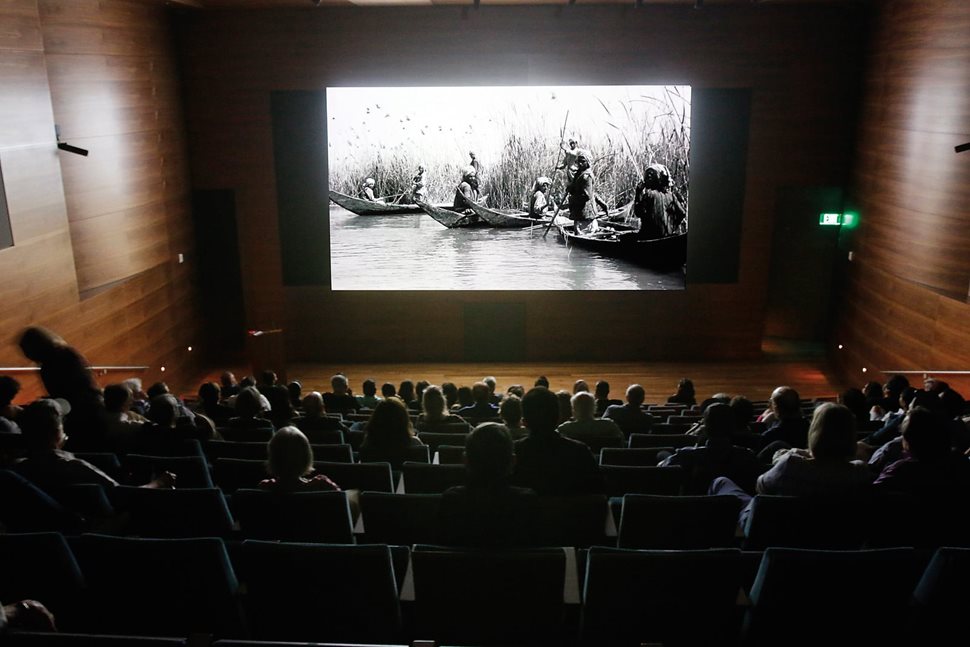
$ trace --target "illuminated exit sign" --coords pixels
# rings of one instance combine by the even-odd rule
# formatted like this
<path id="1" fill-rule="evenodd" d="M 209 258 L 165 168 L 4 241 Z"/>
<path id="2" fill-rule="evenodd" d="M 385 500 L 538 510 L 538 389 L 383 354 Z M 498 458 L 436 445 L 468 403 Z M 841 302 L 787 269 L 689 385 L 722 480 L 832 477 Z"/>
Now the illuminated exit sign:
<path id="1" fill-rule="evenodd" d="M 843 217 L 841 213 L 821 213 L 819 216 L 819 224 L 823 226 L 839 226 L 843 224 Z"/>

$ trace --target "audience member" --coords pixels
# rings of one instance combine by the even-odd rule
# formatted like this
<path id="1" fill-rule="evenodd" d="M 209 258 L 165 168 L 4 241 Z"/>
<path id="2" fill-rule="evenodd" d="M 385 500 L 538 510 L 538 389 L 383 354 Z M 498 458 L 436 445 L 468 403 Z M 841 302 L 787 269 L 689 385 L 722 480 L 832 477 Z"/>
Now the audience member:
<path id="1" fill-rule="evenodd" d="M 528 392 L 522 401 L 523 416 L 530 435 L 515 442 L 516 465 L 513 478 L 513 484 L 533 489 L 541 495 L 576 495 L 602 492 L 604 485 L 596 461 L 588 447 L 579 442 L 562 437 L 556 430 L 559 422 L 559 404 L 556 395 L 544 387 L 535 387 Z"/>
<path id="2" fill-rule="evenodd" d="M 422 403 L 422 412 L 417 421 L 417 429 L 421 432 L 455 432 L 464 433 L 470 431 L 471 427 L 462 417 L 448 412 L 446 401 L 440 387 L 433 385 L 429 385 L 423 390 Z"/>
<path id="3" fill-rule="evenodd" d="M 201 412 L 215 422 L 216 425 L 222 425 L 227 423 L 230 418 L 234 417 L 235 413 L 235 409 L 225 405 L 220 402 L 220 397 L 222 392 L 218 384 L 214 382 L 208 382 L 202 384 L 199 389 L 198 394 Z"/>
<path id="4" fill-rule="evenodd" d="M 482 379 L 482 381 L 488 387 L 489 393 L 489 402 L 494 405 L 498 405 L 502 397 L 496 393 L 497 382 L 495 376 L 487 376 Z"/>
<path id="5" fill-rule="evenodd" d="M 222 372 L 220 379 L 220 383 L 221 399 L 227 399 L 238 394 L 240 387 L 236 380 L 235 375 L 229 371 Z"/>
<path id="6" fill-rule="evenodd" d="M 365 428 L 365 434 L 359 453 L 361 462 L 389 462 L 394 469 L 401 469 L 405 461 L 409 458 L 408 451 L 410 447 L 422 445 L 421 441 L 415 437 L 408 412 L 402 401 L 396 398 L 388 398 L 377 404 Z"/>
<path id="7" fill-rule="evenodd" d="M 837 402 L 848 408 L 856 417 L 858 426 L 861 430 L 870 423 L 869 408 L 866 403 L 866 398 L 863 392 L 857 388 L 850 388 L 838 394 Z"/>
<path id="8" fill-rule="evenodd" d="M 382 398 L 396 397 L 397 393 L 395 386 L 391 383 L 384 383 L 381 388 Z"/>
<path id="9" fill-rule="evenodd" d="M 559 412 L 559 423 L 560 425 L 572 419 L 571 394 L 564 389 L 560 389 L 555 394 L 558 400 Z"/>
<path id="10" fill-rule="evenodd" d="M 230 419 L 227 424 L 227 430 L 231 430 L 231 434 L 227 435 L 227 439 L 244 442 L 263 439 L 264 435 L 257 430 L 274 429 L 273 424 L 270 420 L 262 416 L 263 412 L 269 408 L 264 409 L 259 392 L 253 387 L 243 387 L 236 397 L 235 406 L 236 416 Z"/>
<path id="11" fill-rule="evenodd" d="M 881 419 L 884 420 L 887 415 L 897 409 L 899 397 L 903 390 L 910 386 L 908 379 L 904 375 L 898 374 L 894 374 L 888 379 L 883 388 L 883 397 L 881 401 L 872 407 L 871 416 L 873 420 Z"/>
<path id="12" fill-rule="evenodd" d="M 660 466 L 682 466 L 686 474 L 685 494 L 694 495 L 706 494 L 714 479 L 718 477 L 727 477 L 748 494 L 754 494 L 756 479 L 765 470 L 756 455 L 749 449 L 733 445 L 732 438 L 736 428 L 736 414 L 729 405 L 716 403 L 709 406 L 703 414 L 705 435 L 707 439 L 705 446 L 681 448 L 660 463 Z"/>
<path id="13" fill-rule="evenodd" d="M 127 453 L 133 450 L 146 420 L 144 417 L 130 411 L 133 400 L 132 393 L 127 385 L 122 383 L 107 385 L 104 390 L 104 400 L 105 404 L 104 423 L 106 447 L 118 453 Z"/>
<path id="14" fill-rule="evenodd" d="M 415 385 L 415 399 L 409 403 L 408 408 L 410 412 L 419 413 L 422 411 L 424 390 L 428 387 L 430 383 L 424 380 L 419 380 Z"/>
<path id="15" fill-rule="evenodd" d="M 132 395 L 132 401 L 130 407 L 130 411 L 136 413 L 144 418 L 147 412 L 149 405 L 149 396 L 143 389 L 143 384 L 141 379 L 137 377 L 132 377 L 124 380 L 120 383 L 127 387 Z"/>
<path id="16" fill-rule="evenodd" d="M 496 423 L 484 423 L 473 429 L 467 441 L 465 455 L 467 474 L 467 485 L 447 489 L 442 496 L 439 514 L 439 540 L 447 545 L 487 547 L 505 547 L 531 545 L 537 540 L 536 524 L 539 500 L 534 490 L 509 485 L 515 460 L 512 437 L 503 425 Z"/>
<path id="17" fill-rule="evenodd" d="M 676 392 L 667 399 L 667 403 L 680 403 L 688 406 L 692 406 L 696 404 L 694 383 L 688 378 L 682 378 L 678 383 Z"/>
<path id="18" fill-rule="evenodd" d="M 286 387 L 293 410 L 299 413 L 302 406 L 302 386 L 301 382 L 295 380 L 288 383 Z"/>
<path id="19" fill-rule="evenodd" d="M 331 383 L 332 391 L 322 395 L 327 412 L 334 413 L 347 414 L 356 412 L 362 407 L 350 392 L 348 379 L 342 374 L 336 374 L 331 379 Z"/>
<path id="20" fill-rule="evenodd" d="M 506 394 L 516 395 L 515 396 L 521 399 L 525 394 L 525 390 L 523 386 L 519 384 L 514 384 L 507 387 Z"/>
<path id="21" fill-rule="evenodd" d="M 502 401 L 499 406 L 499 415 L 509 431 L 513 441 L 526 437 L 529 431 L 522 424 L 522 414 L 521 397 L 513 394 L 508 394 Z"/>
<path id="22" fill-rule="evenodd" d="M 19 406 L 13 404 L 13 400 L 19 392 L 21 387 L 20 383 L 14 378 L 7 376 L 0 376 L 0 433 L 20 433 L 19 427 L 15 421 L 21 409 Z"/>
<path id="23" fill-rule="evenodd" d="M 457 389 L 456 394 L 457 399 L 456 404 L 452 405 L 451 410 L 458 411 L 463 408 L 473 406 L 475 403 L 471 388 L 466 386 L 462 386 Z"/>
<path id="24" fill-rule="evenodd" d="M 548 378 L 544 375 L 540 375 L 536 380 L 534 384 L 535 387 L 542 387 L 548 389 L 550 388 L 550 384 Z"/>
<path id="25" fill-rule="evenodd" d="M 104 409 L 102 395 L 87 361 L 79 352 L 50 330 L 40 327 L 29 327 L 22 332 L 19 342 L 20 348 L 26 357 L 40 365 L 40 376 L 49 397 L 66 400 L 70 406 L 70 413 L 64 423 L 73 436 L 72 446 L 78 449 L 96 450 L 103 441 L 102 415 Z"/>
<path id="26" fill-rule="evenodd" d="M 362 384 L 362 391 L 363 395 L 356 396 L 357 401 L 360 409 L 365 409 L 372 410 L 382 398 L 377 396 L 376 382 L 372 379 L 365 379 Z"/>
<path id="27" fill-rule="evenodd" d="M 653 423 L 653 416 L 641 409 L 645 399 L 645 392 L 642 386 L 638 384 L 633 384 L 626 389 L 626 403 L 621 405 L 611 405 L 605 411 L 603 417 L 613 420 L 627 436 L 633 433 L 649 433 Z"/>
<path id="28" fill-rule="evenodd" d="M 397 396 L 405 405 L 406 408 L 410 408 L 411 403 L 416 401 L 414 383 L 410 380 L 403 380 L 398 387 Z"/>
<path id="29" fill-rule="evenodd" d="M 596 411 L 595 414 L 598 417 L 602 417 L 609 406 L 616 405 L 623 405 L 622 401 L 609 398 L 610 388 L 610 383 L 604 380 L 598 380 L 595 386 Z"/>
<path id="30" fill-rule="evenodd" d="M 15 603 L 0 606 L 0 637 L 8 630 L 13 629 L 34 632 L 56 632 L 57 630 L 54 616 L 43 604 L 35 600 L 22 600 Z"/>
<path id="31" fill-rule="evenodd" d="M 471 392 L 474 404 L 460 408 L 457 412 L 463 419 L 474 421 L 483 421 L 498 417 L 498 407 L 490 403 L 491 393 L 484 382 L 476 382 L 472 387 Z"/>
<path id="32" fill-rule="evenodd" d="M 293 425 L 298 416 L 292 404 L 289 391 L 286 387 L 278 384 L 271 387 L 267 387 L 264 394 L 270 402 L 270 410 L 267 415 L 268 419 L 272 422 L 275 429 Z"/>
<path id="33" fill-rule="evenodd" d="M 257 390 L 265 395 L 267 394 L 267 390 L 272 387 L 277 385 L 278 377 L 274 371 L 270 370 L 264 370 L 260 372 L 256 386 Z"/>
<path id="34" fill-rule="evenodd" d="M 575 381 L 573 387 L 573 393 L 574 395 L 581 392 L 589 392 L 589 388 L 588 383 L 584 380 L 580 379 Z"/>
<path id="35" fill-rule="evenodd" d="M 794 389 L 787 386 L 776 387 L 772 393 L 769 402 L 769 409 L 762 417 L 762 421 L 768 425 L 762 436 L 766 446 L 775 442 L 774 449 L 781 448 L 783 444 L 787 448 L 807 448 L 809 422 L 802 415 L 799 393 Z"/>
<path id="36" fill-rule="evenodd" d="M 294 426 L 284 426 L 277 431 L 269 442 L 267 468 L 270 478 L 262 481 L 258 484 L 258 488 L 282 492 L 321 491 L 341 490 L 335 483 L 323 474 L 308 476 L 313 470 L 313 450 L 306 436 Z"/>
<path id="37" fill-rule="evenodd" d="M 624 447 L 626 443 L 626 438 L 621 430 L 614 421 L 607 418 L 600 419 L 594 418 L 596 402 L 594 396 L 587 391 L 580 391 L 571 397 L 572 420 L 560 424 L 557 430 L 562 437 L 585 443 L 596 455 L 602 447 Z"/>
<path id="38" fill-rule="evenodd" d="M 449 410 L 453 409 L 458 402 L 458 387 L 452 382 L 444 382 L 441 387 L 446 400 L 447 406 Z"/>
<path id="39" fill-rule="evenodd" d="M 323 441 L 326 432 L 339 431 L 344 432 L 349 429 L 338 419 L 327 416 L 323 399 L 320 393 L 316 391 L 312 391 L 303 398 L 303 416 L 295 420 L 295 426 L 307 436 L 311 443 Z"/>

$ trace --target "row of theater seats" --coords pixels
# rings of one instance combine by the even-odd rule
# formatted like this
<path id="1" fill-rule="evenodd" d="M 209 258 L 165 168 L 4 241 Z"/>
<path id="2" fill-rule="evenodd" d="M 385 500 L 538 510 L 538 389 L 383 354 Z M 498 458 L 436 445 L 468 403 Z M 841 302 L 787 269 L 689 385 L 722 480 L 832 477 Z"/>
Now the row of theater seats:
<path id="1" fill-rule="evenodd" d="M 966 644 L 962 613 L 970 602 L 970 549 L 942 548 L 930 554 L 906 548 L 859 551 L 819 551 L 778 548 L 757 552 L 723 549 L 692 551 L 657 551 L 598 548 L 580 550 L 556 548 L 497 551 L 473 551 L 433 546 L 347 546 L 249 541 L 231 545 L 213 537 L 183 540 L 137 539 L 90 535 L 69 538 L 53 533 L 0 536 L 1 599 L 44 599 L 64 632 L 184 637 L 201 633 L 225 641 L 216 645 L 228 647 L 233 639 L 391 643 L 423 636 L 447 644 L 548 644 L 637 645 L 654 641 L 666 645 L 738 645 L 802 645 L 835 643 L 855 645 Z M 11 645 L 57 644 L 35 634 L 12 638 Z"/>

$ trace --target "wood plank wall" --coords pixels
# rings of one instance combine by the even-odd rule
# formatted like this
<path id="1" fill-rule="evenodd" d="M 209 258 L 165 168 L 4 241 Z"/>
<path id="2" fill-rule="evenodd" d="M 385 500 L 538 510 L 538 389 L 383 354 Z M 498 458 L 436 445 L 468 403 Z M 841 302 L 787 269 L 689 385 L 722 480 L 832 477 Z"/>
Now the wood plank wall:
<path id="1" fill-rule="evenodd" d="M 617 6 L 441 8 L 379 8 L 188 12 L 183 22 L 183 54 L 193 182 L 197 188 L 231 188 L 236 191 L 247 320 L 250 328 L 286 327 L 289 358 L 302 361 L 462 361 L 464 304 L 509 302 L 508 292 L 392 293 L 331 292 L 328 287 L 283 288 L 281 278 L 269 108 L 271 91 L 321 89 L 329 85 L 555 84 L 690 83 L 698 87 L 746 87 L 754 89 L 739 283 L 731 285 L 691 285 L 685 292 L 517 292 L 514 299 L 525 301 L 528 360 L 597 360 L 753 357 L 759 354 L 763 332 L 776 192 L 781 186 L 842 186 L 847 180 L 863 49 L 864 15 L 856 6 L 825 6 L 676 7 L 647 5 L 640 9 Z"/>
<path id="2" fill-rule="evenodd" d="M 165 378 L 178 388 L 195 380 L 197 364 L 185 348 L 198 339 L 197 297 L 193 281 L 192 238 L 185 139 L 178 79 L 167 10 L 159 4 L 133 0 L 8 0 L 0 5 L 0 153 L 15 245 L 1 252 L 0 319 L 0 366 L 29 365 L 15 345 L 19 332 L 30 323 L 50 326 L 97 364 L 152 366 L 142 377 L 146 382 Z M 62 139 L 92 151 L 87 159 L 56 150 L 54 123 L 60 124 Z M 37 393 L 40 386 L 27 378 L 25 397 Z M 178 251 L 186 254 L 186 264 L 174 262 Z"/>
<path id="3" fill-rule="evenodd" d="M 862 221 L 851 242 L 855 258 L 849 269 L 838 329 L 833 341 L 846 347 L 836 354 L 843 375 L 855 383 L 864 378 L 860 369 L 970 370 L 970 306 L 967 301 L 970 284 L 970 153 L 955 154 L 954 146 L 970 141 L 970 3 L 961 0 L 905 1 L 886 2 L 878 16 L 870 56 L 852 193 Z M 970 378 L 952 379 L 970 397 Z"/>

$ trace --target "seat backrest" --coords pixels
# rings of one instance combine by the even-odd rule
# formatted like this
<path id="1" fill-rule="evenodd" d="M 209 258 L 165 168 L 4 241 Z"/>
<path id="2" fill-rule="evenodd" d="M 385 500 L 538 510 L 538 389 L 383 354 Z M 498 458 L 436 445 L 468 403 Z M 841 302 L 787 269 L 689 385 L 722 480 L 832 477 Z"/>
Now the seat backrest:
<path id="1" fill-rule="evenodd" d="M 121 470 L 121 464 L 116 454 L 109 452 L 74 452 L 74 456 L 87 462 L 99 469 L 116 480 L 120 480 Z"/>
<path id="2" fill-rule="evenodd" d="M 363 491 L 394 492 L 394 485 L 390 463 L 359 463 L 355 464 L 317 461 L 313 466 L 316 471 L 327 476 L 343 490 L 357 489 Z"/>
<path id="3" fill-rule="evenodd" d="M 71 546 L 85 577 L 91 601 L 88 613 L 89 631 L 105 633 L 184 637 L 192 633 L 211 633 L 218 637 L 238 637 L 243 630 L 237 596 L 238 583 L 222 540 L 215 538 L 171 539 L 143 539 L 112 537 L 100 535 L 83 535 L 71 540 Z"/>
<path id="4" fill-rule="evenodd" d="M 256 639 L 290 641 L 388 643 L 400 639 L 401 621 L 397 587 L 390 548 L 382 545 L 350 546 L 244 541 L 242 551 L 244 580 L 247 588 L 246 605 L 250 628 Z"/>
<path id="5" fill-rule="evenodd" d="M 14 471 L 0 469 L 0 522 L 7 532 L 56 531 L 77 531 L 81 526 L 82 519 L 48 494 Z"/>
<path id="6" fill-rule="evenodd" d="M 639 466 L 655 466 L 659 463 L 658 453 L 663 452 L 673 453 L 677 450 L 673 447 L 654 447 L 622 448 L 608 447 L 600 450 L 599 461 L 600 465 Z"/>
<path id="7" fill-rule="evenodd" d="M 315 445 L 322 445 L 326 444 L 337 445 L 345 444 L 344 432 L 338 429 L 327 429 L 323 430 L 315 429 L 307 429 L 304 433 L 310 442 Z"/>
<path id="8" fill-rule="evenodd" d="M 736 549 L 720 549 L 696 551 L 651 551 L 593 547 L 588 552 L 582 614 L 582 636 L 587 644 L 600 644 L 600 637 L 608 637 L 604 644 L 637 644 L 652 642 L 674 645 L 731 645 L 737 634 L 735 605 L 741 581 L 741 552 Z"/>
<path id="9" fill-rule="evenodd" d="M 438 543 L 438 520 L 441 498 L 440 494 L 396 494 L 373 492 L 362 492 L 360 496 L 360 505 L 364 528 L 364 538 L 369 543 L 383 543 L 401 545 L 412 545 L 418 543 Z"/>
<path id="10" fill-rule="evenodd" d="M 319 542 L 346 544 L 354 543 L 350 509 L 345 491 L 283 493 L 251 489 L 239 489 L 232 497 L 232 508 L 243 536 L 248 539 Z"/>
<path id="11" fill-rule="evenodd" d="M 60 632 L 56 633 L 17 631 L 5 637 L 4 643 L 5 647 L 183 647 L 187 644 L 184 638 L 174 638 L 139 636 L 124 636 L 101 634 L 88 634 Z"/>
<path id="12" fill-rule="evenodd" d="M 698 438 L 683 433 L 671 434 L 631 434 L 628 439 L 628 446 L 631 448 L 646 448 L 669 447 L 678 448 L 692 446 L 698 443 Z"/>
<path id="13" fill-rule="evenodd" d="M 438 463 L 445 465 L 463 465 L 465 458 L 465 447 L 454 445 L 438 445 L 437 449 Z"/>
<path id="14" fill-rule="evenodd" d="M 565 571 L 566 560 L 564 551 L 558 548 L 490 551 L 454 549 L 418 545 L 411 551 L 415 600 L 416 634 L 434 636 L 437 641 L 455 644 L 524 643 L 562 644 Z"/>
<path id="15" fill-rule="evenodd" d="M 176 475 L 176 486 L 180 488 L 210 488 L 214 487 L 205 458 L 198 456 L 174 457 L 129 454 L 124 458 L 122 472 L 123 472 L 122 483 L 139 486 L 149 482 L 165 471 L 171 472 Z"/>
<path id="16" fill-rule="evenodd" d="M 68 630 L 76 628 L 81 616 L 77 613 L 81 606 L 84 582 L 81 571 L 64 537 L 55 532 L 0 534 L 0 601 L 7 604 L 26 599 L 40 600 L 56 615 L 58 626 Z"/>
<path id="17" fill-rule="evenodd" d="M 600 469 L 606 485 L 606 495 L 611 496 L 622 496 L 626 494 L 647 494 L 676 496 L 681 493 L 685 477 L 684 469 L 678 466 L 666 467 L 646 467 L 601 465 Z"/>
<path id="18" fill-rule="evenodd" d="M 226 537 L 231 533 L 233 521 L 221 490 L 214 488 L 184 489 L 154 489 L 124 486 L 116 486 L 107 493 L 116 511 L 128 513 L 126 534 L 144 537 L 171 538 L 206 537 Z"/>
<path id="19" fill-rule="evenodd" d="M 140 437 L 135 445 L 134 452 L 142 455 L 175 457 L 186 456 L 204 456 L 200 442 L 196 439 L 153 437 Z"/>
<path id="20" fill-rule="evenodd" d="M 353 452 L 350 444 L 313 444 L 312 448 L 315 461 L 353 463 Z"/>
<path id="21" fill-rule="evenodd" d="M 265 427 L 251 428 L 237 428 L 226 427 L 219 428 L 219 432 L 225 440 L 232 442 L 268 442 L 272 437 L 274 432 L 272 428 Z"/>
<path id="22" fill-rule="evenodd" d="M 465 465 L 438 465 L 423 463 L 405 462 L 403 466 L 403 475 L 404 491 L 411 494 L 439 494 L 451 487 L 465 484 L 467 477 Z"/>
<path id="23" fill-rule="evenodd" d="M 693 425 L 698 420 L 694 420 L 689 422 L 670 422 L 654 424 L 651 428 L 651 433 L 662 435 L 673 435 L 686 433 Z"/>
<path id="24" fill-rule="evenodd" d="M 267 442 L 242 442 L 220 441 L 207 441 L 205 445 L 206 454 L 210 461 L 214 461 L 220 458 L 227 458 L 265 461 L 268 455 Z"/>
<path id="25" fill-rule="evenodd" d="M 215 483 L 225 493 L 232 493 L 241 488 L 256 488 L 260 482 L 268 477 L 266 460 L 251 460 L 219 457 L 215 459 L 213 465 L 213 475 Z"/>
<path id="26" fill-rule="evenodd" d="M 430 463 L 431 456 L 430 447 L 426 445 L 416 445 L 407 447 L 405 451 L 406 461 L 420 463 Z"/>
<path id="27" fill-rule="evenodd" d="M 352 429 L 344 432 L 346 442 L 350 444 L 354 451 L 359 451 L 365 436 L 365 432 L 362 430 L 356 429 Z"/>
<path id="28" fill-rule="evenodd" d="M 736 535 L 739 515 L 742 505 L 738 498 L 731 496 L 657 496 L 630 494 L 624 496 L 616 546 L 623 548 L 669 550 L 703 549 L 724 547 L 731 548 L 737 545 Z"/>
<path id="29" fill-rule="evenodd" d="M 432 456 L 440 445 L 465 446 L 469 433 L 442 433 L 422 432 L 417 435 L 419 440 L 430 448 Z"/>
<path id="30" fill-rule="evenodd" d="M 753 500 L 744 530 L 745 535 L 744 546 L 746 550 L 760 550 L 770 547 L 789 547 L 823 549 L 857 549 L 862 547 L 868 533 L 867 514 L 868 500 L 821 497 L 801 497 L 758 495 Z"/>
<path id="31" fill-rule="evenodd" d="M 613 542 L 606 537 L 607 517 L 609 513 L 607 498 L 603 495 L 584 495 L 563 497 L 539 497 L 538 519 L 535 526 L 541 534 L 540 544 L 550 546 L 566 546 L 583 548 L 593 545 L 601 545 L 607 541 Z"/>

